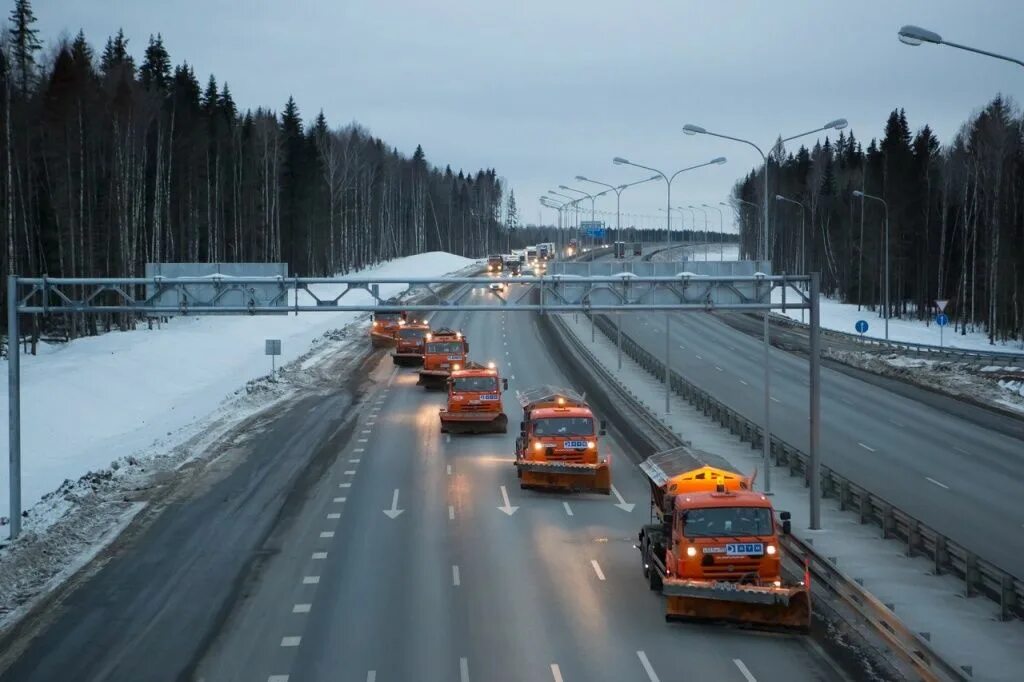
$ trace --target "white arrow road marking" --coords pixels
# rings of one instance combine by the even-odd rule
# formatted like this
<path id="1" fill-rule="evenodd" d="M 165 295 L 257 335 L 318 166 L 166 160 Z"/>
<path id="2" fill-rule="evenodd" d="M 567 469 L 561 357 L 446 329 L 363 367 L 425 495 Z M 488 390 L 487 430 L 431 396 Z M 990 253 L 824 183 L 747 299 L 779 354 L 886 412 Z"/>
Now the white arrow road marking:
<path id="1" fill-rule="evenodd" d="M 568 502 L 567 501 L 562 503 L 566 512 L 569 517 L 574 516 L 574 514 Z"/>
<path id="2" fill-rule="evenodd" d="M 592 566 L 599 580 L 605 581 L 605 576 L 601 568 L 596 560 L 591 560 Z"/>
<path id="3" fill-rule="evenodd" d="M 744 663 L 739 659 L 733 659 L 734 664 L 735 664 L 747 682 L 757 682 L 756 678 L 754 677 Z"/>
<path id="4" fill-rule="evenodd" d="M 648 676 L 650 682 L 660 682 L 659 678 L 653 669 L 653 668 L 644 651 L 640 650 L 636 652 L 644 669 Z"/>
<path id="5" fill-rule="evenodd" d="M 503 484 L 500 489 L 504 505 L 497 508 L 510 516 L 514 514 L 518 510 L 519 506 L 511 506 L 506 488 Z"/>
<path id="6" fill-rule="evenodd" d="M 551 664 L 551 670 L 553 677 L 554 682 L 563 682 L 563 678 L 559 668 L 558 664 Z"/>
<path id="7" fill-rule="evenodd" d="M 393 494 L 391 509 L 383 510 L 383 513 L 391 519 L 397 518 L 404 510 L 398 508 L 399 489 L 395 488 Z"/>
<path id="8" fill-rule="evenodd" d="M 636 505 L 632 503 L 626 503 L 621 495 L 614 485 L 612 485 L 611 489 L 613 493 L 618 500 L 618 503 L 615 504 L 616 507 L 621 509 L 626 512 L 631 512 Z"/>

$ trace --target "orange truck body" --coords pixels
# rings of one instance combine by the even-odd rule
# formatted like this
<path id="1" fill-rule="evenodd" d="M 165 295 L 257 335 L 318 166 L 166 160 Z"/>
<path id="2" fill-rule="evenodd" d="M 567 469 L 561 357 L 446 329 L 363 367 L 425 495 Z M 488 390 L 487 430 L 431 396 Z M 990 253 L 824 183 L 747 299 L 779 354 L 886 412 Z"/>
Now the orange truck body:
<path id="1" fill-rule="evenodd" d="M 423 364 L 424 348 L 426 335 L 430 333 L 430 326 L 425 322 L 418 322 L 412 321 L 400 326 L 395 333 L 396 346 L 392 356 L 395 365 L 404 366 L 418 366 Z"/>
<path id="2" fill-rule="evenodd" d="M 501 395 L 503 390 L 507 390 L 507 380 L 500 379 L 498 370 L 469 361 L 466 368 L 453 371 L 448 380 L 448 396 L 447 407 L 439 410 L 442 433 L 484 433 L 489 432 L 506 433 L 508 420 L 503 411 Z"/>
<path id="3" fill-rule="evenodd" d="M 517 393 L 517 397 L 523 409 L 523 420 L 520 425 L 520 434 L 516 441 L 516 457 L 515 462 L 522 489 L 558 489 L 611 494 L 610 460 L 601 450 L 599 437 L 605 434 L 604 426 L 600 427 L 584 397 L 572 390 L 545 385 Z"/>
<path id="4" fill-rule="evenodd" d="M 406 312 L 384 312 L 382 313 L 374 313 L 370 329 L 370 336 L 373 347 L 377 348 L 388 347 L 392 347 L 396 345 L 396 333 L 406 320 L 407 316 Z"/>
<path id="5" fill-rule="evenodd" d="M 782 550 L 778 536 L 789 532 L 789 513 L 783 512 L 777 519 L 769 498 L 752 490 L 753 480 L 736 471 L 721 458 L 684 446 L 652 455 L 640 465 L 652 487 L 652 523 L 644 526 L 638 536 L 644 571 L 650 587 L 666 596 L 666 619 L 723 621 L 808 631 L 811 613 L 809 579 L 787 585 L 782 574 Z"/>
<path id="6" fill-rule="evenodd" d="M 461 369 L 466 366 L 469 347 L 468 342 L 460 332 L 449 329 L 440 329 L 431 332 L 424 340 L 423 366 L 419 372 L 418 384 L 428 389 L 444 389 L 452 371 Z"/>

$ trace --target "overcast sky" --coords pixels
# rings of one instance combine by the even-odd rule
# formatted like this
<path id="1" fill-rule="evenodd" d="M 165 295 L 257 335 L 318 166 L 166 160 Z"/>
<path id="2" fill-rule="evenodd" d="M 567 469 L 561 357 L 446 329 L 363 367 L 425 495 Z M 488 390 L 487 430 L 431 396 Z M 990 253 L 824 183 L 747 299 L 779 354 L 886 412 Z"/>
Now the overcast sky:
<path id="1" fill-rule="evenodd" d="M 538 221 L 538 195 L 583 175 L 614 184 L 644 178 L 644 171 L 611 165 L 615 155 L 669 172 L 724 155 L 729 163 L 683 174 L 673 185 L 673 204 L 716 203 L 726 198 L 734 181 L 759 161 L 753 149 L 726 141 L 680 134 L 687 122 L 769 146 L 778 134 L 792 135 L 844 116 L 861 141 L 880 134 L 889 110 L 904 106 L 913 130 L 929 122 L 945 144 L 966 117 L 1000 91 L 1018 98 L 1024 87 L 1024 68 L 945 47 L 907 47 L 897 41 L 896 30 L 904 23 L 919 24 L 957 42 L 1023 57 L 1024 2 L 1020 0 L 863 0 L 854 3 L 816 0 L 618 0 L 93 0 L 35 0 L 41 36 L 48 44 L 81 28 L 97 48 L 121 26 L 139 62 L 149 34 L 160 32 L 174 62 L 192 62 L 203 84 L 210 72 L 228 82 L 239 108 L 280 107 L 293 94 L 306 120 L 322 108 L 334 126 L 356 120 L 408 155 L 420 143 L 432 163 L 467 169 L 492 167 L 514 187 L 523 219 Z M 666 203 L 664 181 L 629 189 L 623 195 L 623 212 L 653 215 Z M 615 211 L 614 196 L 598 199 L 599 208 Z"/>

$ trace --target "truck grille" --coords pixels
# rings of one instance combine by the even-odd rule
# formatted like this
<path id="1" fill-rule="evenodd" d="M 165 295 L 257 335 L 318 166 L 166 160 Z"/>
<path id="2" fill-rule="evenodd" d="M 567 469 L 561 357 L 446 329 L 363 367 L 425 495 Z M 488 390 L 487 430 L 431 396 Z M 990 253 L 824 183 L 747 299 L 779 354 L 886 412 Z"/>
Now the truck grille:
<path id="1" fill-rule="evenodd" d="M 713 563 L 702 567 L 705 578 L 721 580 L 738 580 L 750 574 L 758 574 L 761 562 L 760 558 L 732 557 L 716 557 Z"/>
<path id="2" fill-rule="evenodd" d="M 585 462 L 585 451 L 568 450 L 559 452 L 552 448 L 546 448 L 546 457 L 548 461 L 583 463 Z"/>

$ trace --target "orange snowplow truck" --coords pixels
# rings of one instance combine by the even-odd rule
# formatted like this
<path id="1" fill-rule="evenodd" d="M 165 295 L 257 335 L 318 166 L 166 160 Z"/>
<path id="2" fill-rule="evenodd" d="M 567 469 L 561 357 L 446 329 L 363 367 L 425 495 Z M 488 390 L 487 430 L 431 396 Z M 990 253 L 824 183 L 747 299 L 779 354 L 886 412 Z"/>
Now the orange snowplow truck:
<path id="1" fill-rule="evenodd" d="M 522 489 L 563 489 L 611 494 L 610 461 L 600 453 L 599 436 L 606 435 L 603 421 L 598 429 L 593 413 L 583 396 L 572 390 L 545 385 L 516 393 L 523 410 L 523 420 L 520 425 L 520 434 L 516 442 L 516 465 Z"/>
<path id="2" fill-rule="evenodd" d="M 425 338 L 430 333 L 430 328 L 426 321 L 417 321 L 413 320 L 401 325 L 395 334 L 396 348 L 392 354 L 393 364 L 401 366 L 415 366 L 422 365 L 424 352 Z"/>
<path id="3" fill-rule="evenodd" d="M 396 345 L 396 333 L 406 320 L 407 316 L 406 312 L 377 312 L 373 314 L 373 319 L 370 331 L 371 342 L 374 348 L 390 347 Z"/>
<path id="4" fill-rule="evenodd" d="M 508 420 L 502 409 L 501 393 L 508 388 L 507 379 L 501 379 L 493 363 L 486 366 L 470 361 L 464 369 L 453 370 L 448 381 L 448 397 L 447 408 L 442 408 L 439 412 L 442 433 L 506 433 Z"/>
<path id="5" fill-rule="evenodd" d="M 652 523 L 644 526 L 638 534 L 644 574 L 651 589 L 667 596 L 666 619 L 723 621 L 804 631 L 809 630 L 811 613 L 809 578 L 805 569 L 802 582 L 787 584 L 782 575 L 782 552 L 778 535 L 790 533 L 790 513 L 782 511 L 777 520 L 768 496 L 752 491 L 752 479 L 741 474 L 722 458 L 684 446 L 654 454 L 639 465 L 650 481 L 652 493 Z"/>
<path id="6" fill-rule="evenodd" d="M 424 340 L 423 366 L 419 373 L 418 384 L 428 389 L 442 389 L 446 387 L 448 379 L 452 371 L 464 368 L 466 364 L 469 345 L 462 333 L 447 328 L 443 328 L 428 333 Z"/>

